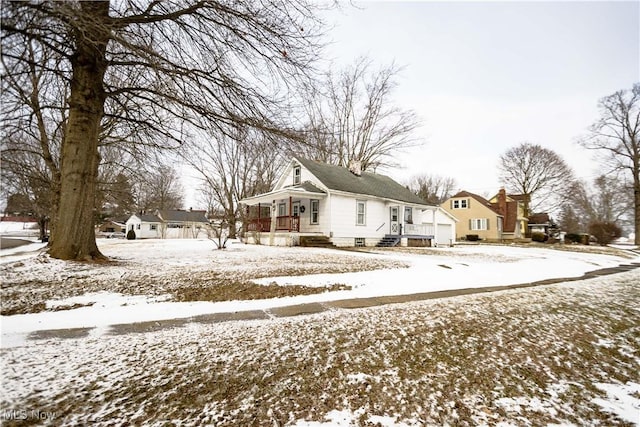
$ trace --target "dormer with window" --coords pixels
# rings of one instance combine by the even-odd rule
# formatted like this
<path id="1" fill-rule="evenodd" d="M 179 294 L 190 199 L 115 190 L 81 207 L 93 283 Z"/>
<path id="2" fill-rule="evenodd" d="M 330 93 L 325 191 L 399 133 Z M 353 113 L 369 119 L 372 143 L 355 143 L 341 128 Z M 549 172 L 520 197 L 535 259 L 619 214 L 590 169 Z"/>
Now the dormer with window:
<path id="1" fill-rule="evenodd" d="M 466 199 L 456 199 L 452 201 L 452 208 L 455 209 L 465 209 L 469 208 L 469 200 L 465 198 Z"/>
<path id="2" fill-rule="evenodd" d="M 301 166 L 299 165 L 297 165 L 293 167 L 293 185 L 299 185 L 301 182 Z"/>

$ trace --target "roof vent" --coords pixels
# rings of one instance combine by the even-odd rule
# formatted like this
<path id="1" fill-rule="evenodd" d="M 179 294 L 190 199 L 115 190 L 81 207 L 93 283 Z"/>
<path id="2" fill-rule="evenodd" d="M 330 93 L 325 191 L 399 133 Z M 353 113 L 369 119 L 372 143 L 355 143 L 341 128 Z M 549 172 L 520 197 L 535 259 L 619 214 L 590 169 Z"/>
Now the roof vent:
<path id="1" fill-rule="evenodd" d="M 349 162 L 349 166 L 348 168 L 350 172 L 357 176 L 361 176 L 362 172 L 362 170 L 361 161 L 357 160 L 352 160 Z"/>

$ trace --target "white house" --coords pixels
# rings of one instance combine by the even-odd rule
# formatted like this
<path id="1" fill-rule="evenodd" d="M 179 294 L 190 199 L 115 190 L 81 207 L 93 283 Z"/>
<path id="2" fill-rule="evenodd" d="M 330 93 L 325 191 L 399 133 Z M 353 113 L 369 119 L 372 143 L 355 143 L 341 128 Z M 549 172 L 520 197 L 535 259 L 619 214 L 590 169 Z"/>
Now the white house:
<path id="1" fill-rule="evenodd" d="M 312 236 L 323 236 L 337 246 L 414 245 L 431 244 L 449 245 L 454 242 L 456 218 L 439 207 L 428 205 L 421 199 L 399 183 L 384 175 L 361 171 L 356 163 L 350 169 L 297 157 L 292 159 L 282 173 L 272 191 L 241 200 L 247 206 L 248 220 L 244 222 L 247 242 L 274 245 L 299 245 Z"/>
<path id="2" fill-rule="evenodd" d="M 205 215 L 207 211 L 201 210 L 164 210 L 162 211 L 156 211 L 154 215 L 146 214 L 134 214 L 126 221 L 126 231 L 132 230 L 136 233 L 136 238 L 194 238 L 206 236 L 206 227 L 209 223 Z"/>

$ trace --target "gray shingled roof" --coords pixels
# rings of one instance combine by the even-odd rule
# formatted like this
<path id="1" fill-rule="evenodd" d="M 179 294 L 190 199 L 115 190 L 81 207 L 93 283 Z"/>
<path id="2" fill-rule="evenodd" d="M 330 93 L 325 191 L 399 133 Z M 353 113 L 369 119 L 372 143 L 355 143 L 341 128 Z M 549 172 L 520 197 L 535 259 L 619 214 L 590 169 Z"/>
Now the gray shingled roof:
<path id="1" fill-rule="evenodd" d="M 329 189 L 395 200 L 409 203 L 426 205 L 427 203 L 408 189 L 387 176 L 368 172 L 362 172 L 361 176 L 357 176 L 351 172 L 346 168 L 297 157 L 295 158 Z"/>
<path id="2" fill-rule="evenodd" d="M 198 211 L 174 210 L 164 210 L 159 212 L 159 214 L 165 221 L 188 222 L 209 222 L 205 216 L 205 211 L 197 210 Z"/>
<path id="3" fill-rule="evenodd" d="M 291 186 L 286 188 L 291 190 L 292 189 L 300 189 L 309 192 L 322 194 L 326 194 L 326 192 L 315 185 L 309 181 L 306 181 L 300 184 Z"/>
<path id="4" fill-rule="evenodd" d="M 158 223 L 162 222 L 160 218 L 159 217 L 155 215 L 143 214 L 135 214 L 141 221 L 146 222 L 158 222 Z"/>

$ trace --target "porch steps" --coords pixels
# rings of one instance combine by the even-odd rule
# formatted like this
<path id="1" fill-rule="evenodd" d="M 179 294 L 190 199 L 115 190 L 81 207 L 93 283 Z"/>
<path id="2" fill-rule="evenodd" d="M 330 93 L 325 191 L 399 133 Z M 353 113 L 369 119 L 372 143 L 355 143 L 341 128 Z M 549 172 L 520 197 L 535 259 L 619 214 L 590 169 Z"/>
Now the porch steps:
<path id="1" fill-rule="evenodd" d="M 335 248 L 337 248 L 331 241 L 328 237 L 319 235 L 317 236 L 300 236 L 300 246 L 307 247 Z"/>
<path id="2" fill-rule="evenodd" d="M 376 245 L 376 247 L 393 247 L 398 245 L 400 241 L 401 240 L 399 236 L 393 235 L 385 235 Z"/>

